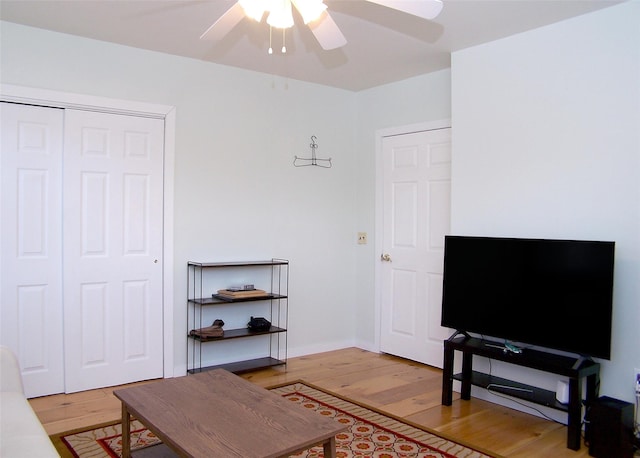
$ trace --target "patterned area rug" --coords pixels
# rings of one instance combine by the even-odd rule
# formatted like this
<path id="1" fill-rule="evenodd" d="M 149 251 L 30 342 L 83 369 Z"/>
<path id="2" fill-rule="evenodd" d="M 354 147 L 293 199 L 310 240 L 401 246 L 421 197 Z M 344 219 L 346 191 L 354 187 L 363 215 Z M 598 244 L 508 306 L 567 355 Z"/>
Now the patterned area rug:
<path id="1" fill-rule="evenodd" d="M 337 458 L 365 457 L 378 458 L 471 458 L 492 457 L 485 452 L 476 450 L 376 410 L 338 396 L 327 391 L 303 382 L 296 382 L 272 389 L 272 391 L 304 407 L 349 426 L 348 430 L 336 436 Z M 119 422 L 78 431 L 74 431 L 57 435 L 51 437 L 62 457 L 93 458 L 121 457 L 121 426 Z M 168 448 L 163 446 L 155 436 L 136 420 L 132 422 L 131 444 L 135 456 L 175 456 Z M 294 456 L 314 458 L 323 456 L 322 447 L 315 447 Z"/>

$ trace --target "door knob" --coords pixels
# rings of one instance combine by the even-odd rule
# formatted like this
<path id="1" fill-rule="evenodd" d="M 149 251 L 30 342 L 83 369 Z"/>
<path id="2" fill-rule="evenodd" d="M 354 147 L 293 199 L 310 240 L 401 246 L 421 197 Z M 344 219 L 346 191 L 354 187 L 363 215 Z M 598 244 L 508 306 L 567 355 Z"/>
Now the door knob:
<path id="1" fill-rule="evenodd" d="M 391 262 L 391 258 L 389 254 L 385 253 L 386 254 L 381 254 L 381 258 L 380 256 L 381 261 Z"/>

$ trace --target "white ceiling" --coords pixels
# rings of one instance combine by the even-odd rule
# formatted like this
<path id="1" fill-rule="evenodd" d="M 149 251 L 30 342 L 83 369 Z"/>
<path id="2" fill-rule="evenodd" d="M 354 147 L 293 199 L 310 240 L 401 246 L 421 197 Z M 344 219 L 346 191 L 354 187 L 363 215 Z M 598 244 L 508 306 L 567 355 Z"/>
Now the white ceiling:
<path id="1" fill-rule="evenodd" d="M 0 19 L 35 27 L 243 68 L 355 91 L 361 90 L 450 67 L 451 52 L 542 26 L 619 3 L 622 0 L 445 0 L 442 12 L 434 21 L 428 21 L 361 0 L 325 0 L 331 15 L 348 41 L 347 45 L 337 50 L 323 51 L 305 25 L 296 16 L 296 25 L 286 36 L 287 54 L 280 54 L 281 34 L 274 31 L 274 55 L 268 55 L 269 29 L 266 24 L 244 19 L 220 42 L 200 41 L 199 36 L 233 4 L 236 0 L 0 0 Z"/>

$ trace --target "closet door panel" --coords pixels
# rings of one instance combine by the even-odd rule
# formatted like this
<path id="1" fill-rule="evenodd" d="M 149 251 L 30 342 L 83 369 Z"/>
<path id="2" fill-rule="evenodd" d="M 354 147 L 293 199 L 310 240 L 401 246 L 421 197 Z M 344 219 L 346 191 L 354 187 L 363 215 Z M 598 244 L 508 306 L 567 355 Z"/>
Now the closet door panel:
<path id="1" fill-rule="evenodd" d="M 77 199 L 65 201 L 64 265 L 65 269 L 65 323 L 69 331 L 65 335 L 66 363 L 66 391 L 70 392 L 155 378 L 163 376 L 162 281 L 162 264 L 163 154 L 164 124 L 163 120 L 67 110 L 65 124 L 65 196 L 76 195 Z"/>
<path id="2" fill-rule="evenodd" d="M 0 202 L 2 250 L 0 255 L 1 343 L 11 348 L 17 356 L 20 364 L 26 396 L 32 397 L 64 392 L 62 273 L 62 188 L 63 110 L 1 102 L 1 130 L 0 151 L 1 187 Z"/>

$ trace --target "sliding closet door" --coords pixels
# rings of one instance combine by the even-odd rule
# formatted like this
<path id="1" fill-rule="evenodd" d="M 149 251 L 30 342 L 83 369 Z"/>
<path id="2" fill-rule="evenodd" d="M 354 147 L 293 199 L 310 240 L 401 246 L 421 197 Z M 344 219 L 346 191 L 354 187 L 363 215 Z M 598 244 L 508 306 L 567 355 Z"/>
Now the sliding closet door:
<path id="1" fill-rule="evenodd" d="M 163 120 L 101 113 L 66 110 L 65 121 L 64 194 L 64 266 L 66 391 L 71 392 L 147 379 L 163 377 L 162 295 L 163 160 L 164 126 Z"/>
<path id="2" fill-rule="evenodd" d="M 26 395 L 30 397 L 58 393 L 64 391 L 62 275 L 61 239 L 62 235 L 62 192 L 63 110 L 7 103 L 2 102 L 0 115 L 1 123 L 0 159 L 1 179 L 0 210 L 1 226 L 0 278 L 1 343 L 11 348 L 19 359 Z"/>

